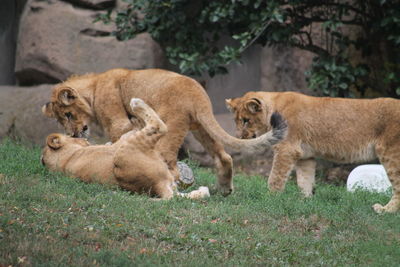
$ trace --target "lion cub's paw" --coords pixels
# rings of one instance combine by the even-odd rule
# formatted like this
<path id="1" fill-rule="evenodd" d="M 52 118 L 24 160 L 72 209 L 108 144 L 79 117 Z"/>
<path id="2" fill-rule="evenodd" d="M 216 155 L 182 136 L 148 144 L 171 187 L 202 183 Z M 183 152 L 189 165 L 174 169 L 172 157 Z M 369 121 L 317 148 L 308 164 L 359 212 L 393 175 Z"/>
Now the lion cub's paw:
<path id="1" fill-rule="evenodd" d="M 385 211 L 384 207 L 380 204 L 376 203 L 378 204 L 374 204 L 372 207 L 376 213 L 380 213 L 378 214 L 385 212 Z"/>
<path id="2" fill-rule="evenodd" d="M 199 189 L 192 191 L 188 193 L 182 193 L 178 192 L 177 194 L 178 196 L 193 199 L 201 199 L 205 198 L 210 197 L 210 195 L 209 188 L 204 186 L 200 186 Z"/>
<path id="3" fill-rule="evenodd" d="M 394 213 L 398 211 L 399 209 L 399 207 L 391 202 L 390 202 L 385 206 L 383 206 L 377 203 L 372 206 L 375 212 L 380 213 Z"/>

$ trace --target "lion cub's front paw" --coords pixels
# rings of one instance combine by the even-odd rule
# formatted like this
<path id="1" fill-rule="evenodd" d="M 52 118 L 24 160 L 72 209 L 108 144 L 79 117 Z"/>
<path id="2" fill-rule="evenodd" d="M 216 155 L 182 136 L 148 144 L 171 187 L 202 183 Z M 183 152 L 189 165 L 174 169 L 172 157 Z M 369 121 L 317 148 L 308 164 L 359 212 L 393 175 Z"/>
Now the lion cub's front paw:
<path id="1" fill-rule="evenodd" d="M 374 204 L 372 207 L 376 213 L 380 213 L 378 214 L 385 212 L 385 211 L 384 207 L 380 204 L 376 203 L 378 204 Z"/>

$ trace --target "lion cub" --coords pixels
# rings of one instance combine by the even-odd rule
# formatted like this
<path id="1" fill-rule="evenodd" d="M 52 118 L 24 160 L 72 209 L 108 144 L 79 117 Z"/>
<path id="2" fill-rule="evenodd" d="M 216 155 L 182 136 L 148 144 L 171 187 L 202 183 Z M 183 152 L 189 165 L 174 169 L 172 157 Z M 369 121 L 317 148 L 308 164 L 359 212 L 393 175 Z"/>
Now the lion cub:
<path id="1" fill-rule="evenodd" d="M 140 99 L 134 98 L 129 102 L 133 113 L 145 123 L 145 127 L 137 131 L 133 130 L 121 136 L 119 140 L 111 145 L 90 145 L 85 139 L 79 138 L 74 138 L 61 134 L 52 134 L 47 137 L 47 144 L 42 153 L 42 162 L 45 166 L 54 171 L 60 171 L 77 178 L 85 182 L 94 182 L 104 184 L 115 184 L 128 191 L 142 193 L 147 193 L 153 196 L 157 196 L 163 199 L 169 199 L 173 197 L 176 185 L 173 176 L 169 170 L 167 165 L 160 154 L 155 148 L 157 142 L 167 131 L 167 127 L 154 111 Z M 177 193 L 180 196 L 194 198 L 201 198 L 209 196 L 208 188 L 203 187 L 188 194 Z"/>
<path id="2" fill-rule="evenodd" d="M 233 192 L 232 167 L 232 157 L 226 153 L 224 146 L 251 153 L 261 146 L 269 149 L 274 142 L 278 142 L 282 137 L 271 132 L 255 140 L 242 140 L 232 137 L 218 124 L 213 114 L 211 102 L 204 88 L 192 78 L 169 71 L 158 69 L 132 70 L 124 69 L 112 69 L 105 72 L 74 76 L 63 82 L 54 86 L 50 101 L 42 107 L 43 114 L 51 118 L 55 118 L 64 128 L 67 133 L 75 137 L 88 137 L 90 132 L 90 122 L 97 123 L 113 143 L 125 133 L 133 129 L 141 128 L 144 124 L 133 115 L 129 107 L 130 98 L 139 98 L 144 100 L 148 105 L 154 109 L 169 129 L 157 142 L 156 147 L 167 164 L 177 183 L 182 182 L 177 164 L 177 154 L 189 130 L 214 159 L 217 172 L 217 187 L 221 194 L 225 196 Z"/>
<path id="3" fill-rule="evenodd" d="M 238 132 L 241 138 L 251 138 L 256 137 L 270 130 L 269 118 L 273 112 L 279 112 L 286 119 L 288 126 L 287 135 L 284 140 L 274 146 L 274 153 L 273 166 L 268 180 L 268 184 L 271 191 L 282 191 L 292 169 L 296 169 L 297 182 L 299 187 L 306 196 L 311 196 L 315 180 L 316 157 L 322 158 L 341 163 L 358 163 L 378 159 L 386 169 L 393 189 L 393 195 L 389 203 L 384 206 L 376 203 L 373 207 L 376 212 L 394 212 L 400 210 L 400 132 L 399 128 L 400 114 L 400 100 L 388 98 L 368 99 L 352 99 L 321 97 L 313 97 L 293 92 L 248 92 L 242 97 L 226 100 L 227 107 L 234 113 Z"/>

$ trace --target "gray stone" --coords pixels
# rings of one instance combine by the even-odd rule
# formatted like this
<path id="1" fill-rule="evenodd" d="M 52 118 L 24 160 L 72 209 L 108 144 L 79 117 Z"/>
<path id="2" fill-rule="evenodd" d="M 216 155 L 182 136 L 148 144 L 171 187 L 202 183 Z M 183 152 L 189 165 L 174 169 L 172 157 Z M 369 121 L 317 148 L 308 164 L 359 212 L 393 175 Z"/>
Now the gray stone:
<path id="1" fill-rule="evenodd" d="M 180 177 L 179 176 L 178 187 L 179 187 L 184 189 L 190 186 L 194 183 L 195 179 L 192 169 L 184 162 L 180 161 L 178 161 L 177 164 L 178 169 Z"/>
<path id="2" fill-rule="evenodd" d="M 45 83 L 55 83 L 66 79 L 73 74 L 84 74 L 90 72 L 100 72 L 119 67 L 134 69 L 161 67 L 164 61 L 161 49 L 157 43 L 146 33 L 142 34 L 131 40 L 122 42 L 112 36 L 108 36 L 112 28 L 100 22 L 92 23 L 97 13 L 93 11 L 76 8 L 65 2 L 53 0 L 44 1 L 34 0 L 29 0 L 22 16 L 17 46 L 16 71 L 17 78 L 20 84 L 27 85 Z"/>
<path id="3" fill-rule="evenodd" d="M 114 7 L 116 4 L 116 0 L 63 0 L 63 1 L 72 3 L 73 4 L 79 7 L 94 9 L 100 10 Z"/>

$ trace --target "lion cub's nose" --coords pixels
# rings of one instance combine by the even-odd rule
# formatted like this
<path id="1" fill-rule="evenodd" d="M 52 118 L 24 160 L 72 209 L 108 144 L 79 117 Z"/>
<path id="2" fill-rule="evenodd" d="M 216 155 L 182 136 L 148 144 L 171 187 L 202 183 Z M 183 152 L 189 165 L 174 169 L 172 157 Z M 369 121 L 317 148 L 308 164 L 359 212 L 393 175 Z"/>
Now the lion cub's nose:
<path id="1" fill-rule="evenodd" d="M 85 131 L 89 130 L 88 129 L 88 126 L 86 125 L 84 125 L 82 130 Z"/>

